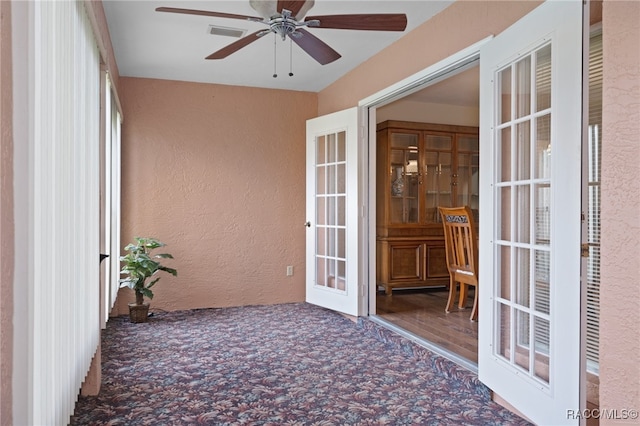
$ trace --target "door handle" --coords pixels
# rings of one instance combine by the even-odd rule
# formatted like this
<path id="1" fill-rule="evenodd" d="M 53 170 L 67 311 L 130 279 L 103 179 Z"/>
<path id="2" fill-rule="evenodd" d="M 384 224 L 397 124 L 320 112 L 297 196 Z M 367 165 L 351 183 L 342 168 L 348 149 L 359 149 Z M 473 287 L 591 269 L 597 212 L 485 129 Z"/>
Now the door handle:
<path id="1" fill-rule="evenodd" d="M 305 224 L 306 227 L 311 227 L 311 225 L 310 221 L 307 221 Z"/>

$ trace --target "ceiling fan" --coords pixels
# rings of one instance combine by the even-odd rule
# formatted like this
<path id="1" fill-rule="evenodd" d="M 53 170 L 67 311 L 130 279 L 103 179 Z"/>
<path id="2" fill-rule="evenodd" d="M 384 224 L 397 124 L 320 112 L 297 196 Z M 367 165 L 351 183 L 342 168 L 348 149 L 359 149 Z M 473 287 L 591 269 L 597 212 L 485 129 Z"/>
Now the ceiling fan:
<path id="1" fill-rule="evenodd" d="M 288 37 L 308 54 L 323 66 L 338 59 L 342 56 L 328 45 L 305 29 L 307 27 L 334 29 L 387 31 L 404 31 L 407 24 L 406 14 L 362 14 L 305 16 L 314 4 L 314 0 L 249 0 L 250 5 L 260 16 L 250 16 L 199 10 L 165 7 L 159 7 L 155 11 L 247 20 L 260 23 L 265 25 L 269 28 L 257 31 L 234 42 L 206 57 L 206 59 L 223 59 L 267 34 L 273 33 L 280 36 L 284 40 Z"/>

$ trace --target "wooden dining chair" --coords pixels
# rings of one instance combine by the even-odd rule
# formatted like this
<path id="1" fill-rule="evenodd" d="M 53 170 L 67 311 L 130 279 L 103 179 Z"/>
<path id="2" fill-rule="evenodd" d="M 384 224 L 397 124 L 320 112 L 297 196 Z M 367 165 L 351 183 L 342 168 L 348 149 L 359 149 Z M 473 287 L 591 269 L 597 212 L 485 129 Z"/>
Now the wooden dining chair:
<path id="1" fill-rule="evenodd" d="M 462 309 L 466 307 L 468 287 L 472 285 L 475 289 L 473 308 L 469 320 L 477 320 L 478 304 L 478 248 L 477 233 L 471 209 L 467 206 L 450 208 L 438 207 L 441 216 L 444 230 L 446 259 L 450 277 L 449 294 L 445 312 L 450 312 L 455 301 L 455 296 L 459 282 L 459 308 Z"/>

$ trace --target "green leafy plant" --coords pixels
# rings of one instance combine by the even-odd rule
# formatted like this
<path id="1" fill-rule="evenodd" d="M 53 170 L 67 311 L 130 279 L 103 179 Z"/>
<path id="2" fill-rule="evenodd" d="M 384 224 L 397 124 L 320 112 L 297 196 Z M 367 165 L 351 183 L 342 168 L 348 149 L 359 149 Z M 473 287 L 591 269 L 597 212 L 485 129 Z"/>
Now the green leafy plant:
<path id="1" fill-rule="evenodd" d="M 145 297 L 152 299 L 154 295 L 151 289 L 158 281 L 161 277 L 156 277 L 148 281 L 151 278 L 159 271 L 163 271 L 171 274 L 177 276 L 177 270 L 162 265 L 157 259 L 173 259 L 172 255 L 167 253 L 157 254 L 152 254 L 153 250 L 165 246 L 165 244 L 153 238 L 147 238 L 135 237 L 136 244 L 130 243 L 123 249 L 129 253 L 119 258 L 123 265 L 121 271 L 121 275 L 127 275 L 127 277 L 120 280 L 120 287 L 129 287 L 135 291 L 136 299 L 136 304 L 142 305 Z"/>

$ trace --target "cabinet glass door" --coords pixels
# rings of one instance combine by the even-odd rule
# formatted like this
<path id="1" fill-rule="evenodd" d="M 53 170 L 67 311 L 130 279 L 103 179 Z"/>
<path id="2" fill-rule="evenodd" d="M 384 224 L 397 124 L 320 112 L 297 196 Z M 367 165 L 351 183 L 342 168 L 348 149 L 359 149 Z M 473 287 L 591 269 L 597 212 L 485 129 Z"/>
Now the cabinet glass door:
<path id="1" fill-rule="evenodd" d="M 479 148 L 478 137 L 474 135 L 460 135 L 457 140 L 457 167 L 453 184 L 456 195 L 455 205 L 460 206 L 466 205 L 470 207 L 474 214 L 477 224 L 478 218 L 479 194 Z"/>
<path id="2" fill-rule="evenodd" d="M 390 222 L 396 224 L 414 224 L 419 222 L 418 211 L 419 206 L 418 191 L 419 178 L 418 161 L 419 157 L 418 146 L 419 139 L 417 134 L 392 133 L 391 138 L 390 163 L 390 189 Z"/>
<path id="3" fill-rule="evenodd" d="M 449 135 L 425 135 L 425 155 L 424 176 L 425 184 L 424 188 L 425 194 L 425 222 L 440 222 L 438 210 L 439 206 L 449 207 L 452 206 L 452 196 L 451 192 L 452 186 L 452 157 L 451 153 L 452 147 L 452 137 Z"/>

